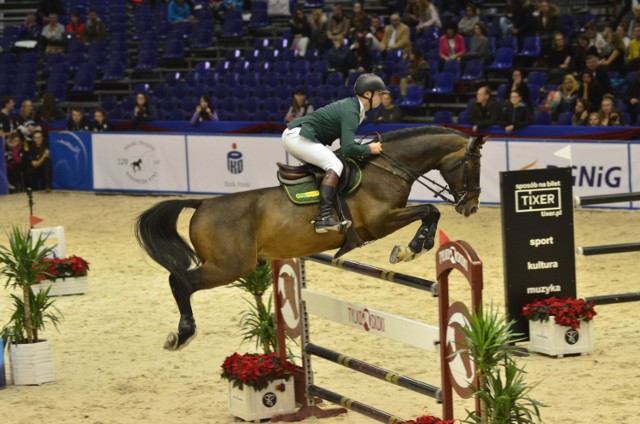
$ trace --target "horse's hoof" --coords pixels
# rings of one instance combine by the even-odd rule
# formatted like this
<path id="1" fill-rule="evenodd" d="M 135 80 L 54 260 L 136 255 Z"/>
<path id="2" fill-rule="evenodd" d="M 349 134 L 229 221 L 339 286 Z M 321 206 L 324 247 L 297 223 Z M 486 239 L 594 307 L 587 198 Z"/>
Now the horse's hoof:
<path id="1" fill-rule="evenodd" d="M 403 261 L 404 259 L 405 253 L 405 249 L 401 247 L 396 245 L 392 250 L 389 260 L 391 264 L 395 264 Z"/>
<path id="2" fill-rule="evenodd" d="M 425 241 L 423 248 L 427 251 L 431 250 L 434 246 L 435 242 L 434 243 L 434 238 L 427 238 Z"/>
<path id="3" fill-rule="evenodd" d="M 163 347 L 167 350 L 171 350 L 173 351 L 178 350 L 178 343 L 179 337 L 177 333 L 175 332 L 170 332 L 166 339 Z"/>

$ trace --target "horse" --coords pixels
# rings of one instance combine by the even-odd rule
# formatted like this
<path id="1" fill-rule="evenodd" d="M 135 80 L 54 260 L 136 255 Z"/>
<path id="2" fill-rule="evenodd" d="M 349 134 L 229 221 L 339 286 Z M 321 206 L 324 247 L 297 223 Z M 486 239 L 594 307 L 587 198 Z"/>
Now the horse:
<path id="1" fill-rule="evenodd" d="M 196 328 L 190 297 L 196 291 L 218 287 L 234 282 L 252 272 L 258 264 L 269 260 L 304 256 L 342 247 L 346 236 L 337 232 L 317 234 L 311 222 L 317 214 L 318 205 L 293 205 L 281 187 L 270 187 L 225 195 L 207 199 L 182 199 L 162 201 L 140 214 L 135 225 L 135 235 L 141 246 L 152 259 L 169 271 L 169 283 L 180 313 L 178 330 L 169 334 L 164 345 L 164 349 L 177 350 L 186 346 L 195 336 Z M 440 214 L 437 208 L 429 204 L 406 205 L 413 183 L 430 170 L 438 170 L 449 187 L 443 187 L 440 191 L 447 190 L 458 213 L 468 217 L 479 209 L 480 149 L 488 137 L 472 137 L 449 128 L 422 126 L 392 131 L 379 136 L 385 152 L 371 157 L 361 165 L 363 177 L 360 187 L 345 199 L 352 216 L 352 226 L 362 242 L 369 242 L 386 236 L 420 219 L 422 224 L 407 247 L 396 246 L 391 256 L 392 262 L 411 259 L 432 247 Z M 178 215 L 186 208 L 196 209 L 189 222 L 190 247 L 177 230 Z"/>

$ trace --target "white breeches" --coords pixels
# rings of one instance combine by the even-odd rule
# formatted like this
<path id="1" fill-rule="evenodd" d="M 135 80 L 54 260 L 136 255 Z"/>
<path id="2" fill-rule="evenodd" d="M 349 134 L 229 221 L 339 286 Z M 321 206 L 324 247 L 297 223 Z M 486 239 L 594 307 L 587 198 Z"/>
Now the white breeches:
<path id="1" fill-rule="evenodd" d="M 320 143 L 315 142 L 299 135 L 301 128 L 299 127 L 290 129 L 286 129 L 283 133 L 282 138 L 283 145 L 286 151 L 297 159 L 305 163 L 309 163 L 317 166 L 321 168 L 325 171 L 332 170 L 340 177 L 343 167 L 342 163 L 330 149 Z"/>

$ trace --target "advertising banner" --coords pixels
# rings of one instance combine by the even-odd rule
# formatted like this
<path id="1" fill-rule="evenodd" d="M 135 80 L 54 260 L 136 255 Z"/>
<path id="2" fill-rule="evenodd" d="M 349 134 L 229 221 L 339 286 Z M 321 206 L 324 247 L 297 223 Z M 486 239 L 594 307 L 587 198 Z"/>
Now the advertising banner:
<path id="1" fill-rule="evenodd" d="M 5 153 L 5 144 L 3 139 L 0 145 L 0 156 L 2 159 L 0 163 L 0 195 L 4 195 L 8 194 L 8 182 L 6 166 Z"/>
<path id="2" fill-rule="evenodd" d="M 553 296 L 560 297 L 576 297 L 576 291 L 573 214 L 572 177 L 570 168 L 557 168 L 523 171 L 500 172 L 502 200 L 501 212 L 503 235 L 505 305 L 508 317 L 515 320 L 514 332 L 526 334 L 527 339 L 529 334 L 528 321 L 522 315 L 522 307 L 534 300 Z"/>
<path id="3" fill-rule="evenodd" d="M 132 134 L 120 133 L 118 134 L 93 134 L 94 189 L 98 190 L 122 190 L 176 192 L 188 192 L 186 152 L 185 135 L 144 134 Z"/>
<path id="4" fill-rule="evenodd" d="M 84 132 L 49 132 L 49 146 L 51 154 L 52 168 L 52 188 L 66 190 L 84 190 L 88 191 L 93 190 L 93 169 L 92 146 L 91 141 L 92 133 Z"/>
<path id="5" fill-rule="evenodd" d="M 280 185 L 276 176 L 277 162 L 287 163 L 287 156 L 281 144 L 280 138 L 251 136 L 191 136 L 187 137 L 190 191 L 204 193 L 230 193 Z"/>

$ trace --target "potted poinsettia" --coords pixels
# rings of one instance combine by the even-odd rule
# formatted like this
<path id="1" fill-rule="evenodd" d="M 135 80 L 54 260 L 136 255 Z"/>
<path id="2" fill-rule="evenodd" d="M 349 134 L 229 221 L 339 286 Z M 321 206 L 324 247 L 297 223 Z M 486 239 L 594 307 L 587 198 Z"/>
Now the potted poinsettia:
<path id="1" fill-rule="evenodd" d="M 271 298 L 265 303 L 262 298 L 272 284 L 271 263 L 267 262 L 255 268 L 253 272 L 237 281 L 232 286 L 243 290 L 251 295 L 253 302 L 249 301 L 250 309 L 241 313 L 240 323 L 244 341 L 255 341 L 256 348 L 262 349 L 263 353 L 234 353 L 223 361 L 221 377 L 229 381 L 229 410 L 232 415 L 248 421 L 266 419 L 278 414 L 285 414 L 295 411 L 295 400 L 294 375 L 297 367 L 276 352 L 275 316 L 271 310 Z"/>
<path id="2" fill-rule="evenodd" d="M 567 354 L 590 353 L 593 349 L 592 320 L 597 314 L 594 309 L 593 302 L 587 302 L 583 299 L 549 297 L 545 299 L 536 300 L 523 307 L 523 315 L 529 320 L 530 340 L 530 350 L 554 356 L 562 356 Z"/>
<path id="3" fill-rule="evenodd" d="M 67 258 L 46 257 L 41 260 L 45 271 L 38 275 L 38 279 L 39 283 L 33 286 L 34 291 L 50 289 L 49 296 L 55 296 L 75 294 L 84 294 L 88 292 L 88 279 L 89 263 L 81 257 L 75 255 Z"/>
<path id="4" fill-rule="evenodd" d="M 41 273 L 45 272 L 46 266 L 43 260 L 53 249 L 45 246 L 45 238 L 40 237 L 33 242 L 29 230 L 23 230 L 15 226 L 8 234 L 8 246 L 0 245 L 0 275 L 5 281 L 5 288 L 19 289 L 19 294 L 12 293 L 13 309 L 8 322 L 1 330 L 1 336 L 8 346 L 12 379 L 15 385 L 43 384 L 54 380 L 52 355 L 50 342 L 42 338 L 41 333 L 49 322 L 57 328 L 60 314 L 49 297 L 49 290 L 35 292 L 32 288 Z"/>

